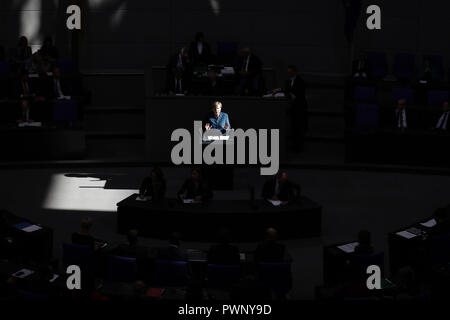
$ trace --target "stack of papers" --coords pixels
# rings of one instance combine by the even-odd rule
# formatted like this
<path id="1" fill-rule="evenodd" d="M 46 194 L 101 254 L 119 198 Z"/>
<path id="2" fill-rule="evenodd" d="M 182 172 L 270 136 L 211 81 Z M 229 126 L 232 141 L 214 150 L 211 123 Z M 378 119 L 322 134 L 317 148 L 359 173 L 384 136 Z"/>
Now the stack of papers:
<path id="1" fill-rule="evenodd" d="M 338 248 L 346 253 L 353 253 L 355 251 L 355 247 L 360 244 L 358 243 L 360 242 L 354 242 L 350 243 L 338 246 L 337 248 Z"/>
<path id="2" fill-rule="evenodd" d="M 43 228 L 37 225 L 26 222 L 22 222 L 24 223 L 21 223 L 14 225 L 14 227 L 20 230 L 27 232 L 33 232 L 41 229 Z"/>
<path id="3" fill-rule="evenodd" d="M 183 203 L 188 204 L 197 203 L 201 203 L 201 201 L 196 201 L 193 199 L 185 199 L 184 198 Z"/>
<path id="4" fill-rule="evenodd" d="M 34 273 L 34 271 L 33 270 L 25 269 L 25 268 L 18 271 L 11 275 L 17 278 L 25 278 Z"/>
<path id="5" fill-rule="evenodd" d="M 271 94 L 272 93 L 264 95 L 263 97 L 266 98 L 284 98 L 285 96 L 286 95 L 282 92 L 277 92 L 279 93 Z"/>
<path id="6" fill-rule="evenodd" d="M 268 199 L 269 202 L 274 206 L 279 206 L 281 205 L 281 201 L 279 200 L 274 200 Z"/>
<path id="7" fill-rule="evenodd" d="M 221 70 L 221 74 L 227 75 L 231 75 L 235 73 L 234 70 L 234 68 L 232 67 L 225 67 Z"/>
<path id="8" fill-rule="evenodd" d="M 42 125 L 42 123 L 40 122 L 23 122 L 18 124 L 18 127 L 41 127 Z"/>
<path id="9" fill-rule="evenodd" d="M 60 96 L 56 99 L 61 100 L 71 100 L 71 96 L 67 96 L 61 95 L 63 96 Z"/>
<path id="10" fill-rule="evenodd" d="M 398 232 L 396 234 L 404 238 L 409 239 L 416 237 L 417 235 L 406 230 Z"/>
<path id="11" fill-rule="evenodd" d="M 433 219 L 431 219 L 428 221 L 421 223 L 421 225 L 426 227 L 431 228 L 435 226 L 436 225 L 436 221 L 433 217 Z"/>

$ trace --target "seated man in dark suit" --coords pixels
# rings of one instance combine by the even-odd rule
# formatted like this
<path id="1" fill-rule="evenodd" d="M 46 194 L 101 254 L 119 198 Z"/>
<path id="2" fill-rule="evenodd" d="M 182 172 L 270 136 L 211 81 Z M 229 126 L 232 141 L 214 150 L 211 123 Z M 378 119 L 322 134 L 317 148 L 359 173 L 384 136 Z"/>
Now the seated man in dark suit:
<path id="1" fill-rule="evenodd" d="M 178 192 L 178 196 L 181 200 L 188 199 L 192 199 L 196 201 L 206 201 L 210 200 L 213 196 L 211 189 L 207 181 L 202 178 L 202 174 L 200 168 L 194 168 L 191 173 L 191 177 L 185 180 L 185 181 Z"/>
<path id="2" fill-rule="evenodd" d="M 127 236 L 127 242 L 129 243 L 119 245 L 115 248 L 110 251 L 110 255 L 112 255 L 131 258 L 135 258 L 138 270 L 137 269 L 138 278 L 143 280 L 148 264 L 148 248 L 144 246 L 138 245 L 138 234 L 137 230 L 129 230 Z"/>
<path id="3" fill-rule="evenodd" d="M 169 77 L 168 78 L 166 89 L 168 95 L 172 96 L 180 94 L 187 95 L 189 94 L 190 90 L 190 81 L 184 76 L 183 71 L 181 68 L 176 68 L 174 75 L 175 76 Z"/>
<path id="4" fill-rule="evenodd" d="M 205 41 L 203 32 L 199 32 L 195 35 L 195 39 L 190 45 L 189 52 L 192 59 L 192 62 L 194 66 L 199 66 L 208 65 L 211 61 L 211 50 L 209 44 Z"/>
<path id="5" fill-rule="evenodd" d="M 397 106 L 394 111 L 392 124 L 396 129 L 404 130 L 418 127 L 418 114 L 413 109 L 408 108 L 406 99 L 398 99 Z"/>
<path id="6" fill-rule="evenodd" d="M 99 240 L 93 237 L 90 233 L 90 231 L 92 227 L 92 220 L 90 217 L 86 217 L 81 220 L 80 231 L 78 232 L 74 232 L 72 235 L 72 243 L 75 244 L 80 245 L 91 246 L 94 250 L 98 250 L 102 245 L 103 243 Z"/>
<path id="7" fill-rule="evenodd" d="M 359 244 L 355 247 L 354 252 L 356 254 L 370 254 L 374 253 L 374 249 L 371 244 L 371 234 L 369 231 L 365 230 L 361 230 L 358 234 L 358 242 Z"/>
<path id="8" fill-rule="evenodd" d="M 262 92 L 261 88 L 262 84 L 262 63 L 260 59 L 255 55 L 251 52 L 249 48 L 241 49 L 237 64 L 234 69 L 237 76 L 238 84 L 238 93 L 241 95 L 258 95 Z"/>
<path id="9" fill-rule="evenodd" d="M 186 261 L 187 259 L 187 255 L 184 249 L 181 248 L 181 243 L 180 239 L 181 237 L 179 233 L 174 232 L 170 235 L 169 242 L 168 246 L 163 248 L 159 248 L 158 253 L 158 258 L 163 260 L 182 261 Z"/>
<path id="10" fill-rule="evenodd" d="M 439 117 L 436 123 L 435 128 L 437 130 L 445 132 L 449 132 L 450 130 L 450 109 L 448 101 L 444 101 L 442 107 L 442 112 Z"/>
<path id="11" fill-rule="evenodd" d="M 273 228 L 269 228 L 266 232 L 266 237 L 265 241 L 258 245 L 255 252 L 255 262 L 257 263 L 261 262 L 272 263 L 278 263 L 283 262 L 287 260 L 286 247 L 282 244 L 277 242 L 278 235 L 277 234 L 277 230 Z"/>
<path id="12" fill-rule="evenodd" d="M 160 201 L 164 199 L 166 190 L 166 184 L 162 170 L 158 167 L 153 167 L 150 177 L 146 177 L 142 183 L 140 188 L 139 193 L 141 199 L 145 199 L 153 201 Z"/>
<path id="13" fill-rule="evenodd" d="M 231 238 L 229 231 L 226 229 L 222 229 L 219 234 L 219 242 L 211 247 L 208 252 L 207 258 L 208 264 L 225 264 L 229 265 L 234 264 L 240 264 L 240 255 L 238 247 L 230 244 Z"/>
<path id="14" fill-rule="evenodd" d="M 281 201 L 281 205 L 286 205 L 293 202 L 297 201 L 300 197 L 301 193 L 301 189 L 299 185 L 289 180 L 287 173 L 283 172 L 274 177 L 270 179 L 265 183 L 263 187 L 262 194 L 263 199 L 277 200 Z"/>

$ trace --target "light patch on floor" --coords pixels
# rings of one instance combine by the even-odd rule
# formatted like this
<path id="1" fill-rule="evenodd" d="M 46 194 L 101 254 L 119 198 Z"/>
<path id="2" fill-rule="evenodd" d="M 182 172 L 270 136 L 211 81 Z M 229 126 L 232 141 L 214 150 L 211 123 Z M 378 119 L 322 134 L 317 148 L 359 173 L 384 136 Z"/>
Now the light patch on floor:
<path id="1" fill-rule="evenodd" d="M 69 177 L 62 173 L 52 175 L 48 189 L 42 205 L 42 209 L 55 210 L 90 211 L 113 212 L 117 210 L 116 204 L 120 201 L 132 194 L 138 192 L 138 190 L 104 189 L 106 181 L 93 177 Z"/>

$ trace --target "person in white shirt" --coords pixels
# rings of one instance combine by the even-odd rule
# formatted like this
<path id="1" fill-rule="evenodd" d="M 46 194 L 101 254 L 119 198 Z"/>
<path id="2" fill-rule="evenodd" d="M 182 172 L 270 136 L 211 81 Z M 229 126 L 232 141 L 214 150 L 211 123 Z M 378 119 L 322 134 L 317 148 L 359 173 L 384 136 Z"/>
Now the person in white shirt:
<path id="1" fill-rule="evenodd" d="M 450 131 L 450 109 L 448 101 L 444 101 L 442 107 L 442 112 L 438 119 L 437 124 L 436 122 L 435 129 L 437 130 L 446 131 Z"/>
<path id="2" fill-rule="evenodd" d="M 408 127 L 408 121 L 406 109 L 406 100 L 404 99 L 399 99 L 397 105 L 397 107 L 395 111 L 395 118 L 396 120 L 395 127 L 399 129 L 407 129 Z"/>

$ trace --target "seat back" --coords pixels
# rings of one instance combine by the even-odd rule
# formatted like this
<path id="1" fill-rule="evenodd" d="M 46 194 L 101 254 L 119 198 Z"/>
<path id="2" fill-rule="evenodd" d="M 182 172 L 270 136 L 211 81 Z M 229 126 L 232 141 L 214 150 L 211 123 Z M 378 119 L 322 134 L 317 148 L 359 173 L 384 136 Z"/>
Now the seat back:
<path id="1" fill-rule="evenodd" d="M 356 254 L 352 256 L 351 261 L 353 268 L 354 276 L 361 276 L 366 277 L 367 273 L 367 267 L 373 265 L 380 267 L 382 275 L 384 271 L 384 252 L 377 252 L 379 253 L 367 254 Z"/>
<path id="2" fill-rule="evenodd" d="M 240 265 L 230 265 L 212 264 L 208 264 L 207 269 L 207 278 L 209 287 L 218 288 L 228 288 L 237 282 L 238 282 L 241 276 L 241 269 Z"/>
<path id="3" fill-rule="evenodd" d="M 356 119 L 355 124 L 357 128 L 364 129 L 374 129 L 378 128 L 379 120 L 379 109 L 378 105 L 372 104 L 357 104 L 356 111 Z"/>
<path id="4" fill-rule="evenodd" d="M 161 260 L 157 259 L 156 262 L 155 275 L 155 279 L 156 283 L 166 286 L 186 286 L 188 279 L 188 267 L 187 262 L 183 261 L 179 261 Z"/>
<path id="5" fill-rule="evenodd" d="M 353 95 L 355 103 L 372 103 L 376 102 L 376 89 L 375 87 L 357 86 L 355 87 L 354 88 L 354 95 Z"/>
<path id="6" fill-rule="evenodd" d="M 415 59 L 415 55 L 414 54 L 406 53 L 399 53 L 395 55 L 394 60 L 394 74 L 399 78 L 404 79 L 411 78 L 414 74 Z"/>
<path id="7" fill-rule="evenodd" d="M 64 269 L 71 265 L 76 265 L 80 267 L 82 274 L 93 274 L 93 248 L 89 246 L 83 245 L 79 245 L 68 243 L 63 243 L 63 261 Z"/>
<path id="8" fill-rule="evenodd" d="M 431 106 L 441 106 L 444 101 L 448 101 L 449 95 L 449 94 L 447 90 L 430 90 L 428 93 L 427 103 Z"/>
<path id="9" fill-rule="evenodd" d="M 376 77 L 378 78 L 386 76 L 386 75 L 388 71 L 386 53 L 380 52 L 367 52 L 367 56 L 369 61 L 370 66 L 371 74 L 372 77 Z"/>
<path id="10" fill-rule="evenodd" d="M 109 281 L 118 282 L 131 282 L 136 280 L 137 268 L 136 258 L 132 258 L 119 256 L 111 256 L 108 258 L 107 271 L 107 277 Z"/>
<path id="11" fill-rule="evenodd" d="M 431 260 L 433 264 L 445 264 L 450 262 L 450 233 L 447 234 L 431 237 L 430 242 L 430 252 Z"/>
<path id="12" fill-rule="evenodd" d="M 217 42 L 217 50 L 218 62 L 226 65 L 230 65 L 234 64 L 237 56 L 238 50 L 238 46 L 237 42 Z"/>
<path id="13" fill-rule="evenodd" d="M 63 99 L 61 100 L 56 100 L 54 103 L 54 113 L 53 117 L 54 121 L 62 121 L 60 122 L 67 121 L 76 121 L 77 119 L 77 109 L 76 102 L 72 100 L 69 100 Z"/>
<path id="14" fill-rule="evenodd" d="M 407 104 L 414 104 L 414 90 L 409 88 L 393 88 L 392 91 L 392 100 L 395 104 L 398 100 L 403 99 L 407 100 Z"/>
<path id="15" fill-rule="evenodd" d="M 269 288 L 280 294 L 286 294 L 292 287 L 292 280 L 291 263 L 287 262 L 280 263 L 258 263 L 258 276 L 261 281 Z"/>

